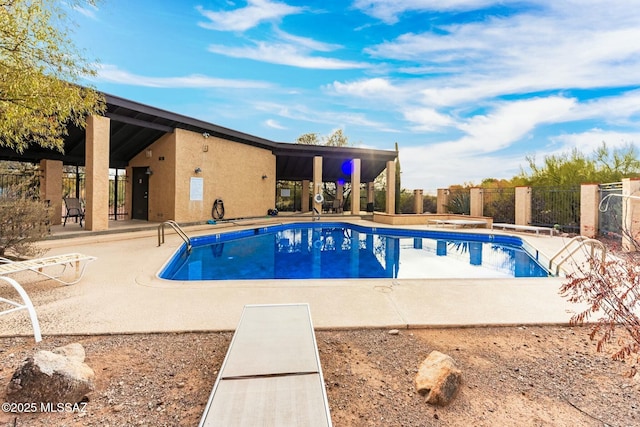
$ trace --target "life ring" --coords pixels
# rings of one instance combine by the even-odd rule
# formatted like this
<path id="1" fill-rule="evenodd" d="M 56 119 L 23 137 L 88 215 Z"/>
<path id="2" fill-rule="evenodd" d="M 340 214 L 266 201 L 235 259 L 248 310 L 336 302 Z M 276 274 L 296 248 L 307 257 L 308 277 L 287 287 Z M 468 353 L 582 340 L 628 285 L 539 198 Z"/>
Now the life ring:
<path id="1" fill-rule="evenodd" d="M 314 197 L 314 201 L 319 204 L 322 204 L 324 202 L 324 198 L 322 194 L 321 193 L 317 193 Z"/>

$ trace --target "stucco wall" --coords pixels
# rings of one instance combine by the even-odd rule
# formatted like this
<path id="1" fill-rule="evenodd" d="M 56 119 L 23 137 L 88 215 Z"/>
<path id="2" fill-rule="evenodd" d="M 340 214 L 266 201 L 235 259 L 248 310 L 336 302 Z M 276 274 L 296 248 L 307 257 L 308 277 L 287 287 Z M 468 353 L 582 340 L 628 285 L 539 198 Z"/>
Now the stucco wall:
<path id="1" fill-rule="evenodd" d="M 275 207 L 275 183 L 276 157 L 271 151 L 218 138 L 211 137 L 206 140 L 208 145 L 210 154 L 209 161 L 201 166 L 205 180 L 205 201 L 209 216 L 215 198 L 223 198 L 225 209 L 225 218 L 231 218 L 265 216 L 268 209 Z"/>
<path id="2" fill-rule="evenodd" d="M 214 201 L 218 198 L 223 199 L 225 208 L 225 218 L 253 217 L 266 215 L 268 209 L 275 207 L 275 157 L 271 151 L 211 136 L 206 137 L 199 133 L 176 129 L 174 133 L 165 135 L 147 148 L 152 154 L 148 158 L 145 150 L 131 161 L 126 173 L 131 177 L 132 167 L 150 167 L 154 173 L 149 177 L 149 221 L 159 222 L 171 219 L 181 222 L 205 221 L 211 218 L 211 212 Z M 202 184 L 202 200 L 193 200 L 195 194 L 191 192 L 192 178 Z M 131 184 L 127 183 L 128 202 L 127 211 L 131 213 Z"/>

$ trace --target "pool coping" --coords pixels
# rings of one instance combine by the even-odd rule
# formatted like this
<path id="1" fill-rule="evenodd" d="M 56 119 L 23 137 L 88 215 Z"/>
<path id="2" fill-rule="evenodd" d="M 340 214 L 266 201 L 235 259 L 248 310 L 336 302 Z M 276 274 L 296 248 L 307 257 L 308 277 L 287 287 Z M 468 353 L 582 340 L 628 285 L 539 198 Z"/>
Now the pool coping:
<path id="1" fill-rule="evenodd" d="M 21 282 L 32 299 L 40 320 L 43 335 L 70 335 L 234 330 L 245 304 L 309 303 L 316 329 L 456 327 L 500 325 L 543 324 L 567 324 L 572 314 L 582 307 L 568 302 L 557 293 L 564 278 L 472 279 L 317 279 L 309 280 L 231 281 L 224 285 L 210 286 L 206 283 L 185 287 L 169 285 L 155 275 L 183 241 L 174 234 L 167 234 L 165 244 L 158 246 L 155 229 L 122 234 L 98 235 L 42 242 L 52 255 L 78 251 L 98 258 L 88 267 L 83 280 L 76 285 L 65 287 L 26 278 Z M 487 229 L 471 229 L 464 232 L 514 235 L 526 241 L 548 258 L 568 241 L 568 237 L 533 236 Z M 30 325 L 26 317 L 16 312 L 0 324 L 0 336 L 31 335 Z M 190 236 L 209 234 L 215 226 L 194 226 L 185 229 Z M 227 226 L 225 230 L 252 228 L 254 224 Z M 359 225 L 380 226 L 368 220 L 354 220 Z M 417 225 L 391 227 L 415 229 Z"/>

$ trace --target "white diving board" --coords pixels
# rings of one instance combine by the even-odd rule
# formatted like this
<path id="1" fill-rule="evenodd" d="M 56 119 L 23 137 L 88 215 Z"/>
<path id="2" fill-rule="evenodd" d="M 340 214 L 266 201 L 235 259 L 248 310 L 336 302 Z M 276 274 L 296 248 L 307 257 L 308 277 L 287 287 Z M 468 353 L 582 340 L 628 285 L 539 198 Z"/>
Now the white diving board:
<path id="1" fill-rule="evenodd" d="M 308 304 L 281 304 L 275 305 L 246 305 L 200 422 L 199 427 L 220 426 L 231 427 L 240 426 L 332 426 L 320 361 Z"/>

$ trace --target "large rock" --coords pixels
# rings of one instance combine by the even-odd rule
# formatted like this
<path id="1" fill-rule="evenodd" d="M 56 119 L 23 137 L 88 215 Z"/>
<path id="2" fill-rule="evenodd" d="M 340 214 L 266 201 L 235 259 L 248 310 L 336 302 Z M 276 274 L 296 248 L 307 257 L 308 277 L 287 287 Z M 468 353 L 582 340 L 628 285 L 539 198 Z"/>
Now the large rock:
<path id="1" fill-rule="evenodd" d="M 422 395 L 426 395 L 426 401 L 431 404 L 444 406 L 449 404 L 456 394 L 462 381 L 462 374 L 455 362 L 450 356 L 434 350 L 421 364 L 415 379 L 416 390 Z"/>
<path id="2" fill-rule="evenodd" d="M 16 370 L 11 379 L 7 388 L 7 399 L 11 402 L 24 402 L 65 403 L 78 403 L 90 392 L 94 389 L 93 381 L 94 377 L 94 371 L 84 363 L 85 351 L 81 344 L 75 343 L 66 346 L 57 348 L 52 351 L 39 351 L 32 357 L 26 359 L 22 366 Z"/>

